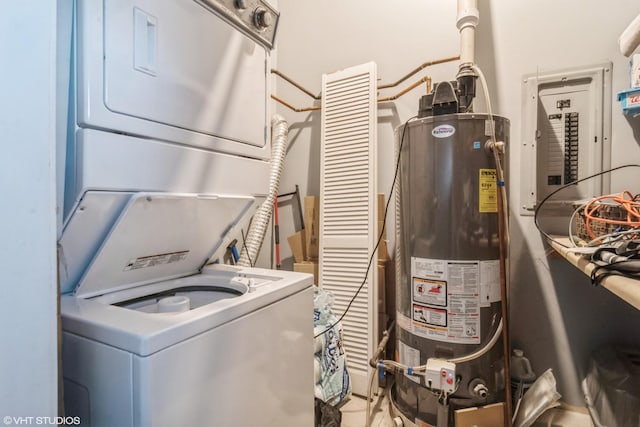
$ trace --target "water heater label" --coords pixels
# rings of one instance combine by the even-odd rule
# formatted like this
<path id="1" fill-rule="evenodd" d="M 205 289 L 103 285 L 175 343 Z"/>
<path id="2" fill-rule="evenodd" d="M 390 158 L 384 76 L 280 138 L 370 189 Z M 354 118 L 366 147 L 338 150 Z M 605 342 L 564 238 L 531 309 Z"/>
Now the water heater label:
<path id="1" fill-rule="evenodd" d="M 497 198 L 496 170 L 494 169 L 479 169 L 479 206 L 478 208 L 480 213 L 498 213 Z"/>
<path id="2" fill-rule="evenodd" d="M 411 347 L 403 342 L 399 341 L 398 351 L 399 361 L 402 364 L 409 366 L 420 366 L 420 352 L 418 349 Z M 413 382 L 420 383 L 420 377 L 406 374 L 404 375 Z"/>
<path id="3" fill-rule="evenodd" d="M 444 307 L 447 306 L 447 285 L 445 281 L 431 280 L 415 277 L 413 279 L 413 290 L 414 300 L 422 303 Z"/>
<path id="4" fill-rule="evenodd" d="M 481 307 L 490 307 L 491 303 L 501 301 L 500 276 L 500 267 L 499 260 L 480 261 L 480 301 Z"/>
<path id="5" fill-rule="evenodd" d="M 482 261 L 472 261 L 442 260 L 412 257 L 411 261 L 412 289 L 412 307 L 411 330 L 413 334 L 438 341 L 467 344 L 480 344 L 481 267 Z"/>
<path id="6" fill-rule="evenodd" d="M 440 125 L 432 129 L 432 136 L 436 137 L 437 138 L 447 138 L 451 136 L 455 133 L 456 129 L 453 126 L 449 125 Z"/>
<path id="7" fill-rule="evenodd" d="M 442 309 L 433 308 L 417 304 L 413 304 L 413 320 L 418 323 L 431 326 L 446 328 L 447 324 L 447 311 Z M 441 332 L 445 332 L 442 329 Z"/>

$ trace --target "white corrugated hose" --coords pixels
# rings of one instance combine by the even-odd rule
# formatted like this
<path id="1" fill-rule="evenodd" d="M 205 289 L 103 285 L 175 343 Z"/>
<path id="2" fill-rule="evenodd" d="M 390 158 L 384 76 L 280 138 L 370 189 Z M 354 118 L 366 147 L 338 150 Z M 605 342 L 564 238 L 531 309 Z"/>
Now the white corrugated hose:
<path id="1" fill-rule="evenodd" d="M 279 115 L 274 115 L 271 120 L 272 132 L 271 167 L 268 192 L 267 197 L 258 209 L 252 220 L 245 242 L 245 247 L 241 252 L 238 265 L 248 267 L 255 263 L 266 233 L 277 196 L 280 180 L 288 145 L 288 125 L 285 119 Z"/>

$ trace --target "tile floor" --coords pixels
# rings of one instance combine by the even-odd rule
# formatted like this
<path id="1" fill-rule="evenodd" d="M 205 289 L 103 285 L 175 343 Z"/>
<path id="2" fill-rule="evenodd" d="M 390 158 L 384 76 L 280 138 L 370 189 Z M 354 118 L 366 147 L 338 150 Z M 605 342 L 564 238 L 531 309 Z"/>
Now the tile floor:
<path id="1" fill-rule="evenodd" d="M 533 425 L 533 427 L 594 427 L 586 410 L 581 408 L 569 410 L 565 408 L 554 408 L 545 412 Z M 353 395 L 340 407 L 342 415 L 342 422 L 341 427 L 364 427 L 366 422 L 366 399 Z M 372 418 L 371 427 L 391 427 L 395 426 L 394 422 L 390 413 L 390 403 L 388 397 L 388 389 L 380 389 L 379 394 L 372 402 L 371 407 L 373 416 Z"/>
<path id="2" fill-rule="evenodd" d="M 364 427 L 366 420 L 366 399 L 353 395 L 340 408 L 342 415 L 342 422 L 341 427 Z M 395 426 L 390 413 L 390 403 L 388 397 L 388 388 L 380 389 L 378 394 L 371 403 L 372 417 L 371 427 L 386 427 Z"/>

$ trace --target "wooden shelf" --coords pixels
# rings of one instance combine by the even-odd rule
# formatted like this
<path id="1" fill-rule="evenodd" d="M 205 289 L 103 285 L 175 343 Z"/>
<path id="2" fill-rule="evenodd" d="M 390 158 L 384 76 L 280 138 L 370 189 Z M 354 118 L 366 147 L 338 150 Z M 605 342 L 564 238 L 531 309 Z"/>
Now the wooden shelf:
<path id="1" fill-rule="evenodd" d="M 608 276 L 600 281 L 600 285 L 616 295 L 640 311 L 640 280 L 633 279 L 621 276 Z M 565 237 L 554 237 L 554 240 L 547 240 L 555 251 L 589 277 L 591 276 L 591 272 L 595 268 L 595 264 L 591 263 L 587 258 L 577 253 L 569 252 L 567 248 L 560 245 L 572 246 L 569 239 Z"/>

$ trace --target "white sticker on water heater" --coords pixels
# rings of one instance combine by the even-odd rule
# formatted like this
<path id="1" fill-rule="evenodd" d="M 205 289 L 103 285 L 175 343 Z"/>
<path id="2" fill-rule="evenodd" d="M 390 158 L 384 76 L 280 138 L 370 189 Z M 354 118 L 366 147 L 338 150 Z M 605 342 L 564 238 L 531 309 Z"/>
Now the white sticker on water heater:
<path id="1" fill-rule="evenodd" d="M 480 289 L 483 261 L 464 261 L 431 259 L 412 257 L 411 261 L 412 291 L 412 333 L 426 338 L 445 342 L 467 344 L 480 344 Z"/>
<path id="2" fill-rule="evenodd" d="M 487 261 L 480 261 L 480 303 L 481 307 L 489 307 L 491 303 L 501 301 L 500 276 L 500 267 L 499 260 L 491 260 Z"/>
<path id="3" fill-rule="evenodd" d="M 433 128 L 432 133 L 431 131 L 433 137 L 440 138 L 447 138 L 451 136 L 455 133 L 456 129 L 453 126 L 445 124 L 446 125 L 440 125 Z"/>
<path id="4" fill-rule="evenodd" d="M 399 341 L 398 353 L 399 357 L 399 363 L 412 367 L 420 365 L 420 351 L 406 344 L 401 341 Z M 417 383 L 420 383 L 420 377 L 406 374 L 404 375 L 409 379 Z"/>

